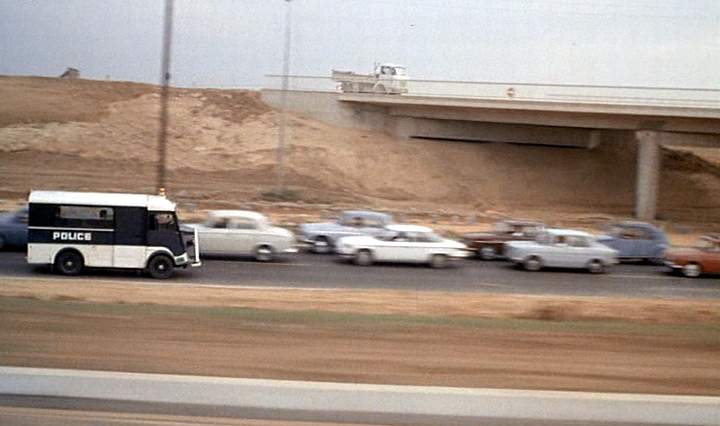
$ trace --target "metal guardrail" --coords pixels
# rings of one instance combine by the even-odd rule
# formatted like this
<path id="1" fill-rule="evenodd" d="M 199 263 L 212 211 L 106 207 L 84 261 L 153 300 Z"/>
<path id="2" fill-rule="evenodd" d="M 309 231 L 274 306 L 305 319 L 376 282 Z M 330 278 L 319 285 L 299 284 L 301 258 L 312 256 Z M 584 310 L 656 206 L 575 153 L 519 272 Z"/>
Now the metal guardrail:
<path id="1" fill-rule="evenodd" d="M 537 84 L 529 83 L 422 80 L 412 79 L 407 82 L 408 92 L 406 96 L 418 96 L 498 100 L 512 100 L 550 102 L 672 107 L 720 109 L 720 89 L 659 87 L 586 85 L 566 84 Z M 288 75 L 290 91 L 304 91 L 339 92 L 339 84 L 329 77 L 298 75 Z M 282 75 L 266 75 L 269 81 L 267 89 L 280 90 Z"/>

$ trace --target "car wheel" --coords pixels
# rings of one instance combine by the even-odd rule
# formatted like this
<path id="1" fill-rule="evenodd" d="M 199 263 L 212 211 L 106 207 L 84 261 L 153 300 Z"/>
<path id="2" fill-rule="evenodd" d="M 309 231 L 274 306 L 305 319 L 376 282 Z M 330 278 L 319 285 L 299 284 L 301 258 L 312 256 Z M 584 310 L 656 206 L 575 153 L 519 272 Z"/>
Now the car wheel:
<path id="1" fill-rule="evenodd" d="M 605 271 L 605 267 L 603 263 L 599 260 L 598 259 L 594 259 L 589 262 L 588 261 L 587 269 L 590 273 L 595 274 L 600 274 L 604 272 Z"/>
<path id="2" fill-rule="evenodd" d="M 542 263 L 540 258 L 536 256 L 531 256 L 524 260 L 523 265 L 524 269 L 528 271 L 539 271 L 542 267 Z"/>
<path id="3" fill-rule="evenodd" d="M 314 239 L 313 244 L 313 252 L 321 254 L 325 254 L 330 252 L 332 248 L 329 241 L 327 237 L 319 236 Z"/>
<path id="4" fill-rule="evenodd" d="M 148 272 L 152 278 L 159 279 L 165 279 L 170 278 L 173 272 L 173 260 L 169 256 L 165 255 L 158 255 L 153 257 L 148 264 Z"/>
<path id="5" fill-rule="evenodd" d="M 702 273 L 702 271 L 701 266 L 695 263 L 689 263 L 682 267 L 682 274 L 686 277 L 690 278 L 694 278 L 699 277 Z"/>
<path id="6" fill-rule="evenodd" d="M 368 249 L 364 249 L 359 251 L 355 254 L 355 258 L 354 260 L 356 265 L 363 266 L 370 266 L 373 262 L 373 258 L 371 253 Z"/>
<path id="7" fill-rule="evenodd" d="M 479 252 L 479 255 L 482 260 L 494 260 L 497 255 L 495 248 L 491 246 L 482 246 Z"/>
<path id="8" fill-rule="evenodd" d="M 62 274 L 70 276 L 77 275 L 81 272 L 84 266 L 84 261 L 82 255 L 75 251 L 64 251 L 57 256 L 54 265 L 55 269 Z"/>
<path id="9" fill-rule="evenodd" d="M 274 251 L 272 247 L 268 245 L 261 245 L 255 249 L 254 256 L 257 261 L 264 262 L 268 262 L 273 260 L 274 256 Z"/>
<path id="10" fill-rule="evenodd" d="M 433 254 L 430 260 L 430 265 L 432 268 L 439 269 L 446 268 L 448 264 L 448 259 L 447 255 L 441 254 Z"/>

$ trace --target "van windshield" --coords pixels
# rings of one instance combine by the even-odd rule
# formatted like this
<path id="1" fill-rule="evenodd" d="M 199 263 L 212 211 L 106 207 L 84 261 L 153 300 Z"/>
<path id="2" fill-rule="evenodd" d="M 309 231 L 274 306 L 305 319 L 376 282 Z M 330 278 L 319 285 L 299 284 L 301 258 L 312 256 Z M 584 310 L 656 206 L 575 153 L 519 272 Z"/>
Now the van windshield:
<path id="1" fill-rule="evenodd" d="M 150 220 L 150 230 L 169 230 L 176 231 L 178 230 L 176 217 L 174 212 L 159 212 L 151 214 Z"/>

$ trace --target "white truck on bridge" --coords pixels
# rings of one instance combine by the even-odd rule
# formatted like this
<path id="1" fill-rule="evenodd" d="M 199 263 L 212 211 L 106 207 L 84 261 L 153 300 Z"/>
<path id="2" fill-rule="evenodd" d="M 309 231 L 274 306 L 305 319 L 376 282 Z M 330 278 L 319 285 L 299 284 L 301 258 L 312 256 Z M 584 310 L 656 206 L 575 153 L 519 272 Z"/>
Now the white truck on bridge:
<path id="1" fill-rule="evenodd" d="M 373 74 L 358 74 L 352 71 L 332 70 L 332 79 L 339 83 L 339 89 L 345 93 L 365 93 L 388 94 L 400 94 L 407 93 L 407 86 L 408 78 L 406 68 L 401 65 L 386 63 L 376 63 Z"/>

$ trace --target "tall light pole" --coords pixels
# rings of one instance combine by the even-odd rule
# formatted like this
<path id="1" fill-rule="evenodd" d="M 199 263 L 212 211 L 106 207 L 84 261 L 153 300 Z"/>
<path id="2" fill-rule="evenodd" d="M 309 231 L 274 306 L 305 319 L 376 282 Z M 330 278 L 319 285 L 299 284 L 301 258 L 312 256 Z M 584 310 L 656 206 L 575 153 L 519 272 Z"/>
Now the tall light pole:
<path id="1" fill-rule="evenodd" d="M 162 192 L 166 185 L 166 169 L 168 113 L 170 70 L 171 44 L 172 38 L 173 16 L 173 6 L 174 0 L 165 0 L 164 23 L 162 55 L 161 74 L 160 112 L 158 142 L 157 186 L 157 191 Z"/>
<path id="2" fill-rule="evenodd" d="M 280 120 L 278 132 L 277 167 L 277 188 L 278 194 L 282 194 L 285 190 L 284 150 L 285 146 L 287 121 L 287 115 L 286 111 L 287 103 L 287 93 L 289 86 L 290 55 L 291 39 L 292 15 L 291 0 L 285 0 L 286 4 L 284 49 L 283 56 L 283 67 L 280 106 Z"/>

